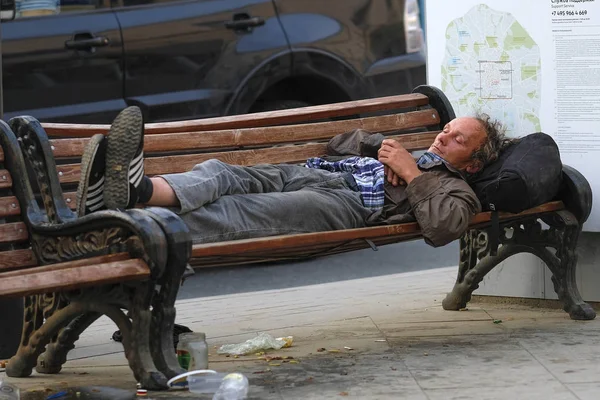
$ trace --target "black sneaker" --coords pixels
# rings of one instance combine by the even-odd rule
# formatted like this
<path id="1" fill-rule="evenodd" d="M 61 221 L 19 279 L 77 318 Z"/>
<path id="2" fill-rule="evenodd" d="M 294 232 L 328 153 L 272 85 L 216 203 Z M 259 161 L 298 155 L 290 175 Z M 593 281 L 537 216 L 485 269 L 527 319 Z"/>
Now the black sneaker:
<path id="1" fill-rule="evenodd" d="M 79 217 L 105 208 L 104 197 L 106 153 L 107 141 L 103 134 L 97 134 L 92 137 L 85 148 L 82 158 L 81 167 L 81 175 L 76 195 L 77 213 Z"/>
<path id="2" fill-rule="evenodd" d="M 105 183 L 104 188 L 104 203 L 108 209 L 124 209 L 134 207 L 138 199 L 137 190 L 144 177 L 144 162 L 143 143 L 144 125 L 141 110 L 135 105 L 122 110 L 112 123 L 107 139 Z"/>

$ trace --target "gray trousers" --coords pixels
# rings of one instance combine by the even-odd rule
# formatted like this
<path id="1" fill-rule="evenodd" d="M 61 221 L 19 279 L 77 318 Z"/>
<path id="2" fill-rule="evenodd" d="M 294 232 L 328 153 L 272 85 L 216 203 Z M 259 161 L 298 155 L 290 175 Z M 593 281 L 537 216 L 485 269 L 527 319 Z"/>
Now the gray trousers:
<path id="1" fill-rule="evenodd" d="M 179 174 L 161 175 L 172 187 L 180 203 L 180 208 L 170 208 L 179 215 L 191 230 L 194 243 L 202 243 L 280 235 L 357 228 L 365 226 L 365 219 L 373 212 L 363 206 L 360 195 L 342 174 L 295 165 L 260 165 L 249 167 L 230 165 L 217 160 L 210 160 L 195 166 L 191 171 Z"/>

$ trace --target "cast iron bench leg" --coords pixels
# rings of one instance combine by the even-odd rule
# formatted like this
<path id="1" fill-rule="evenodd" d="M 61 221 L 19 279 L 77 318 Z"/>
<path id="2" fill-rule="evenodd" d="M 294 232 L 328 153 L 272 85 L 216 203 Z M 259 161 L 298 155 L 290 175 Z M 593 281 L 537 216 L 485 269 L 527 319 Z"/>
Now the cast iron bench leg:
<path id="1" fill-rule="evenodd" d="M 67 360 L 67 355 L 69 351 L 75 348 L 75 344 L 82 332 L 86 329 L 102 315 L 98 313 L 86 313 L 75 318 L 54 337 L 47 346 L 45 352 L 38 357 L 36 371 L 40 373 L 51 374 L 55 374 L 59 373 L 63 365 Z"/>
<path id="2" fill-rule="evenodd" d="M 563 210 L 545 216 L 544 220 L 550 227 L 542 230 L 541 223 L 535 218 L 504 224 L 501 229 L 500 246 L 496 256 L 489 255 L 491 250 L 487 230 L 472 229 L 460 238 L 460 256 L 458 277 L 453 289 L 443 301 L 443 308 L 447 310 L 458 310 L 465 307 L 471 298 L 472 292 L 478 288 L 485 275 L 501 262 L 513 255 L 524 252 L 534 254 L 544 261 L 553 275 L 552 279 L 555 290 L 566 311 L 572 319 L 587 320 L 595 319 L 596 314 L 592 307 L 583 300 L 576 285 L 575 276 L 577 257 L 575 253 L 581 227 L 571 212 Z M 556 249 L 556 254 L 552 253 L 548 248 Z"/>

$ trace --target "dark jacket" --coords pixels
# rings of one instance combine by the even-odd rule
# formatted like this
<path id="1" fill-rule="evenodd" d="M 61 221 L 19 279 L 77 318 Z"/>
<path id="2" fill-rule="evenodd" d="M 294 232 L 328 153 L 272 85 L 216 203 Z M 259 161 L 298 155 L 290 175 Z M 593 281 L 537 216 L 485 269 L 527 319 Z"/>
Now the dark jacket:
<path id="1" fill-rule="evenodd" d="M 473 191 L 457 170 L 447 166 L 441 161 L 426 164 L 419 167 L 423 173 L 412 181 L 408 186 L 394 186 L 385 182 L 385 204 L 383 208 L 373 213 L 367 220 L 367 225 L 379 225 L 403 223 L 417 221 L 426 242 L 435 247 L 442 246 L 458 238 L 465 232 L 472 217 L 481 211 L 481 204 Z M 327 154 L 329 159 L 336 159 L 352 156 L 356 156 L 377 158 L 377 152 L 385 138 L 382 134 L 374 134 L 361 129 L 334 136 L 327 145 Z"/>

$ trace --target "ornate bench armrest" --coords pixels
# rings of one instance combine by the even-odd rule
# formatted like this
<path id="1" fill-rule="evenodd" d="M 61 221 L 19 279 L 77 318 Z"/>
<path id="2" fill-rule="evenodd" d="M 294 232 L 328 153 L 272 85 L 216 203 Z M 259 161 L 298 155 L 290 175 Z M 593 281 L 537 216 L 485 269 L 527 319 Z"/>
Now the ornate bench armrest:
<path id="1" fill-rule="evenodd" d="M 563 165 L 563 183 L 559 195 L 559 199 L 563 201 L 568 210 L 572 212 L 579 222 L 580 226 L 587 220 L 591 212 L 592 204 L 592 191 L 589 183 L 583 175 L 574 168 L 567 165 Z"/>
<path id="2" fill-rule="evenodd" d="M 168 241 L 165 234 L 155 219 L 140 210 L 133 210 L 119 211 L 107 210 L 97 212 L 83 217 L 62 223 L 41 222 L 28 224 L 33 249 L 41 264 L 50 264 L 94 256 L 124 251 L 128 252 L 134 257 L 144 259 L 150 268 L 152 279 L 158 279 L 166 269 L 168 246 Z"/>
<path id="3" fill-rule="evenodd" d="M 165 272 L 170 245 L 177 236 L 176 243 L 191 243 L 188 231 L 183 222 L 177 217 L 168 213 L 155 213 L 136 209 L 124 211 L 101 211 L 79 218 L 73 213 L 65 203 L 57 172 L 56 165 L 48 137 L 38 120 L 29 116 L 12 118 L 9 122 L 10 128 L 5 124 L 0 127 L 3 132 L 2 144 L 6 143 L 10 149 L 12 164 L 19 169 L 19 184 L 22 188 L 17 195 L 22 203 L 22 208 L 31 236 L 32 244 L 40 262 L 44 264 L 71 260 L 118 251 L 129 251 L 133 256 L 145 259 L 152 271 L 152 277 L 156 279 Z M 45 212 L 40 210 L 33 196 L 30 184 L 31 179 L 37 181 Z M 28 178 L 24 158 L 30 162 L 35 176 Z"/>

